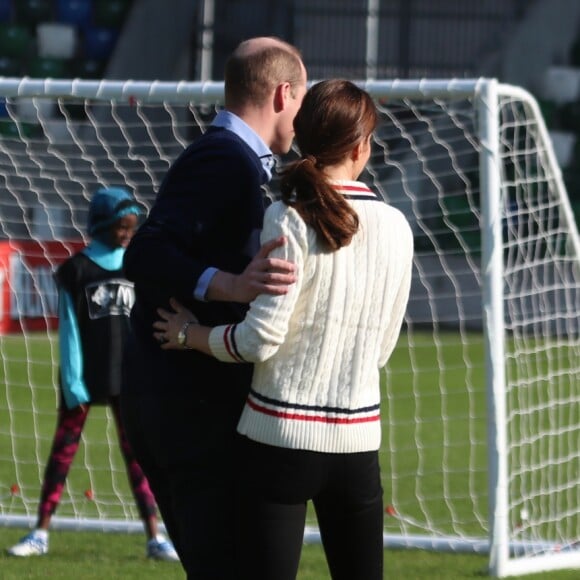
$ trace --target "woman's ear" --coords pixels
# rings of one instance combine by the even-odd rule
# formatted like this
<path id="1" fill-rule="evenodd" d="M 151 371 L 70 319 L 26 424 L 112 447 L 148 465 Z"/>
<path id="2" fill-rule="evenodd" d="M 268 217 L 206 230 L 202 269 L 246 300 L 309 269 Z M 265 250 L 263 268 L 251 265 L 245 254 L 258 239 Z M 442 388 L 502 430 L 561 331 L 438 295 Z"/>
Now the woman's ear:
<path id="1" fill-rule="evenodd" d="M 360 141 L 357 144 L 353 149 L 351 153 L 351 157 L 352 161 L 357 161 L 361 156 L 362 155 L 363 143 L 364 142 Z"/>

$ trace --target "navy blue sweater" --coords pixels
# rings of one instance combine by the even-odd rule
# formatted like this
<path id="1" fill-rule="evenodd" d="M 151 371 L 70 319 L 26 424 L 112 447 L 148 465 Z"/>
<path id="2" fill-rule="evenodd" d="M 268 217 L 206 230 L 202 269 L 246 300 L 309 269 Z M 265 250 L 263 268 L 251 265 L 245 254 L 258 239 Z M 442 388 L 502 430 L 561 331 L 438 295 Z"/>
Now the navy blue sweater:
<path id="1" fill-rule="evenodd" d="M 192 351 L 162 351 L 152 337 L 152 324 L 158 318 L 157 307 L 168 307 L 168 300 L 172 295 L 191 310 L 203 324 L 213 325 L 242 320 L 248 305 L 222 302 L 202 302 L 194 300 L 194 290 L 202 273 L 210 266 L 233 273 L 241 273 L 259 249 L 259 234 L 263 225 L 264 203 L 262 187 L 265 177 L 261 161 L 252 149 L 234 133 L 222 128 L 212 127 L 185 150 L 171 167 L 160 186 L 157 198 L 147 218 L 133 238 L 125 254 L 124 267 L 127 278 L 135 284 L 135 305 L 132 312 L 132 328 L 138 351 L 157 372 L 162 367 L 163 385 L 158 387 L 145 376 L 142 381 L 129 377 L 129 389 L 163 389 L 174 392 L 192 392 L 192 378 L 209 373 L 217 382 L 229 380 L 245 383 L 242 390 L 248 390 L 251 368 L 240 369 L 239 365 L 225 365 L 208 356 Z"/>

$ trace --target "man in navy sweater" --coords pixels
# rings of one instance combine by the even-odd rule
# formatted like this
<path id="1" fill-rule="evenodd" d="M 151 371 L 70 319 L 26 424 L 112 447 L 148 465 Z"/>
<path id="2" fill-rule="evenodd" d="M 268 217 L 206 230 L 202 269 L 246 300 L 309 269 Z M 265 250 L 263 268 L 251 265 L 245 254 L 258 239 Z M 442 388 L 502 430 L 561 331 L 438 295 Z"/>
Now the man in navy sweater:
<path id="1" fill-rule="evenodd" d="M 282 294 L 295 279 L 292 265 L 267 255 L 282 239 L 260 248 L 259 239 L 264 210 L 263 187 L 271 177 L 273 155 L 289 152 L 293 138 L 293 121 L 306 91 L 306 71 L 298 49 L 274 37 L 260 37 L 243 41 L 227 61 L 225 71 L 225 109 L 218 113 L 211 127 L 185 150 L 168 171 L 148 217 L 133 238 L 125 254 L 125 275 L 135 283 L 136 302 L 132 312 L 132 336 L 126 349 L 122 407 L 126 430 L 136 455 L 152 487 L 166 527 L 190 580 L 236 578 L 233 534 L 235 502 L 232 480 L 236 475 L 236 460 L 233 445 L 237 423 L 251 382 L 252 365 L 229 365 L 194 351 L 162 350 L 152 335 L 158 307 L 168 308 L 169 297 L 174 297 L 191 310 L 202 324 L 212 325 L 241 321 L 250 301 L 262 292 Z"/>

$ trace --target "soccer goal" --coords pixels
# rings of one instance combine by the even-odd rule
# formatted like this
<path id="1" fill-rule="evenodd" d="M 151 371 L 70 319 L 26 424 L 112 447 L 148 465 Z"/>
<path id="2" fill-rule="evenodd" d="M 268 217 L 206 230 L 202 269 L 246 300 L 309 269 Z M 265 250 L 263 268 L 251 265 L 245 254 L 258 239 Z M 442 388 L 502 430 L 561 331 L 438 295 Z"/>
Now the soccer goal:
<path id="1" fill-rule="evenodd" d="M 580 565 L 580 241 L 577 224 L 580 197 L 567 194 L 544 122 L 534 99 L 527 91 L 489 79 L 471 80 L 376 81 L 360 82 L 375 98 L 382 119 L 375 135 L 371 160 L 363 178 L 389 203 L 401 209 L 413 225 L 416 252 L 411 296 L 399 344 L 383 375 L 383 439 L 381 458 L 385 504 L 385 547 L 488 552 L 490 574 L 499 577 Z M 0 267 L 2 287 L 0 309 L 0 525 L 29 526 L 34 523 L 41 481 L 55 422 L 58 349 L 55 290 L 51 275 L 56 265 L 84 243 L 88 198 L 99 185 L 125 185 L 148 207 L 168 167 L 184 147 L 209 124 L 223 100 L 223 83 L 4 79 L 0 81 Z M 141 530 L 117 445 L 114 422 L 106 410 L 95 407 L 89 416 L 83 442 L 52 526 L 114 530 Z M 313 515 L 306 530 L 306 541 L 320 540 Z M 276 177 L 267 192 L 276 197 Z M 293 153 L 279 160 L 279 167 L 293 157 Z"/>

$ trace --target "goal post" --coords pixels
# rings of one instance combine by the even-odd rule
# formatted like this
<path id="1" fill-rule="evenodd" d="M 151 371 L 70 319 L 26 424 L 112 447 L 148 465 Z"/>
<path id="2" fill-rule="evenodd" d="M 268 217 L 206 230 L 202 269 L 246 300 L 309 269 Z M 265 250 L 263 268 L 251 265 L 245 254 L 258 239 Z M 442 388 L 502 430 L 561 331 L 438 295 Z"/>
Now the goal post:
<path id="1" fill-rule="evenodd" d="M 411 295 L 399 343 L 383 374 L 383 441 L 380 453 L 385 503 L 384 546 L 489 553 L 489 573 L 497 577 L 580 566 L 580 285 L 579 193 L 567 193 L 548 133 L 535 99 L 525 90 L 489 79 L 359 81 L 374 97 L 380 116 L 369 164 L 361 178 L 408 217 L 414 232 L 415 254 Z M 34 522 L 42 477 L 56 419 L 58 346 L 53 268 L 86 241 L 85 225 L 90 194 L 99 186 L 125 185 L 148 208 L 169 165 L 194 137 L 204 131 L 223 102 L 223 83 L 0 79 L 0 354 L 0 525 L 32 526 Z M 105 408 L 92 408 L 81 446 L 52 526 L 130 531 L 141 530 L 116 439 L 114 421 Z M 315 518 L 310 515 L 304 540 L 319 541 Z M 277 172 L 266 193 L 277 197 Z M 296 154 L 279 159 L 279 168 Z"/>

